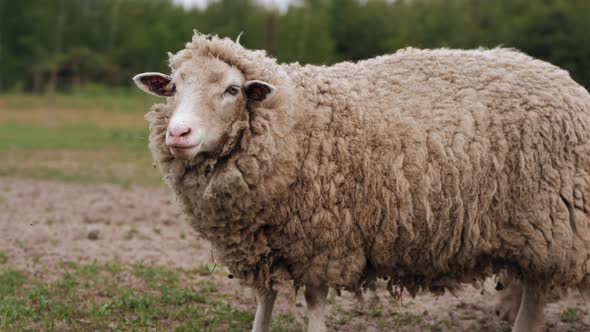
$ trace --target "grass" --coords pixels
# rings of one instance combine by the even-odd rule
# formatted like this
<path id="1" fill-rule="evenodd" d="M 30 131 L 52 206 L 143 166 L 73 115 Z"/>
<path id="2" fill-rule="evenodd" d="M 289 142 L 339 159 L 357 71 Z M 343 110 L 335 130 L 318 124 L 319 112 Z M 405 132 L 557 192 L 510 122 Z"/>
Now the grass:
<path id="1" fill-rule="evenodd" d="M 579 308 L 571 307 L 567 307 L 562 310 L 562 311 L 560 315 L 560 320 L 563 322 L 569 323 L 573 323 L 577 322 L 581 319 L 582 313 L 580 309 Z"/>
<path id="2" fill-rule="evenodd" d="M 131 112 L 142 113 L 146 111 L 151 104 L 162 101 L 162 99 L 150 96 L 134 89 L 128 90 L 123 90 L 105 89 L 102 91 L 81 91 L 71 94 L 38 95 L 8 94 L 2 95 L 0 99 L 0 108 L 11 110 L 26 111 L 36 109 L 63 109 L 90 110 L 97 110 L 103 112 Z"/>
<path id="3" fill-rule="evenodd" d="M 502 320 L 495 320 L 494 323 L 494 330 L 498 332 L 510 332 L 512 329 L 512 324 Z"/>
<path id="4" fill-rule="evenodd" d="M 292 331 L 294 332 L 299 331 L 303 331 L 302 327 L 293 315 L 279 314 L 272 318 L 270 330 L 279 332 L 280 331 Z"/>
<path id="5" fill-rule="evenodd" d="M 381 317 L 383 313 L 384 308 L 385 307 L 381 304 L 372 310 L 371 315 L 374 317 Z"/>
<path id="6" fill-rule="evenodd" d="M 146 185 L 162 185 L 161 175 L 153 168 L 148 146 L 148 125 L 142 116 L 157 99 L 124 90 L 99 90 L 94 92 L 86 91 L 73 95 L 38 96 L 22 95 L 0 95 L 0 176 L 14 176 L 38 179 L 46 179 L 93 184 L 98 183 L 110 183 L 125 186 L 133 184 Z"/>
<path id="7" fill-rule="evenodd" d="M 132 128 L 126 129 L 101 128 L 91 123 L 82 123 L 75 125 L 70 125 L 59 128 L 51 128 L 39 126 L 33 126 L 12 122 L 12 123 L 0 123 L 0 151 L 7 150 L 43 151 L 76 150 L 88 150 L 108 148 L 114 148 L 132 152 L 142 152 L 147 151 L 148 136 L 147 125 L 145 129 L 136 129 Z"/>
<path id="8" fill-rule="evenodd" d="M 142 237 L 142 235 L 135 227 L 131 227 L 126 233 L 125 231 L 124 238 L 126 240 L 131 240 L 136 237 Z"/>
<path id="9" fill-rule="evenodd" d="M 399 326 L 416 325 L 420 324 L 423 320 L 423 319 L 427 317 L 427 312 L 423 312 L 422 314 L 417 314 L 406 312 L 402 313 L 397 313 L 392 316 L 391 319 L 394 324 L 394 326 Z"/>
<path id="10" fill-rule="evenodd" d="M 227 303 L 226 296 L 213 287 L 207 277 L 188 270 L 146 266 L 142 264 L 129 265 L 117 263 L 103 264 L 83 264 L 67 263 L 62 266 L 61 275 L 55 280 L 50 282 L 42 281 L 26 273 L 8 268 L 0 269 L 0 331 L 42 330 L 47 331 L 81 330 L 90 331 L 241 331 L 250 329 L 254 313 L 237 309 Z M 301 327 L 292 316 L 280 314 L 273 320 L 272 331 L 300 331 Z"/>
<path id="11" fill-rule="evenodd" d="M 124 187 L 128 187 L 133 184 L 148 185 L 157 185 L 161 183 L 159 177 L 151 179 L 134 179 L 126 177 L 108 176 L 97 176 L 81 174 L 71 173 L 57 169 L 37 168 L 20 168 L 9 167 L 0 169 L 0 176 L 22 177 L 36 179 L 47 179 L 58 180 L 64 182 L 72 182 L 86 184 L 108 183 L 113 184 L 120 185 Z"/>
<path id="12" fill-rule="evenodd" d="M 437 332 L 445 330 L 448 330 L 451 324 L 448 320 L 441 320 L 430 326 L 430 331 L 433 332 Z"/>

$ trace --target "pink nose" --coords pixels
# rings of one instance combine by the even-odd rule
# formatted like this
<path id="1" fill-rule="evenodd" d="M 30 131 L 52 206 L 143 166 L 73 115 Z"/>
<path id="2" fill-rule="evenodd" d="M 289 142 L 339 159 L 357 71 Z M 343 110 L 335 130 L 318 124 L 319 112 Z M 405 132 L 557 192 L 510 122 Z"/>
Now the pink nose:
<path id="1" fill-rule="evenodd" d="M 189 127 L 185 126 L 177 126 L 169 128 L 169 136 L 172 137 L 176 138 L 185 137 L 189 135 L 191 131 L 191 130 Z"/>

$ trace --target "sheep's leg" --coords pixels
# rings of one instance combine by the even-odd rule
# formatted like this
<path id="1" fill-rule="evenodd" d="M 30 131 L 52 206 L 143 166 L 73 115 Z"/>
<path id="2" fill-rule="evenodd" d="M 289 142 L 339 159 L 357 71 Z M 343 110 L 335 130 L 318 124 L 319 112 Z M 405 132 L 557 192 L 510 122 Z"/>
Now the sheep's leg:
<path id="1" fill-rule="evenodd" d="M 271 319 L 272 312 L 274 303 L 277 295 L 277 291 L 271 290 L 256 290 L 257 308 L 253 325 L 252 332 L 268 332 L 270 327 Z"/>
<path id="2" fill-rule="evenodd" d="M 578 287 L 579 292 L 580 292 L 585 303 L 587 308 L 587 313 L 586 318 L 585 320 L 586 324 L 590 324 L 590 288 L 580 287 L 582 286 Z"/>
<path id="3" fill-rule="evenodd" d="M 322 287 L 306 287 L 305 292 L 305 298 L 307 303 L 308 311 L 308 332 L 323 332 L 327 331 L 325 322 L 324 317 L 326 306 L 327 301 L 328 287 L 320 286 Z"/>
<path id="4" fill-rule="evenodd" d="M 520 280 L 513 276 L 508 275 L 506 271 L 502 271 L 497 277 L 496 290 L 497 290 L 496 297 L 497 298 L 494 307 L 496 315 L 501 319 L 510 323 L 514 323 L 521 305 L 522 295 L 522 286 Z"/>
<path id="5" fill-rule="evenodd" d="M 544 325 L 544 305 L 545 305 L 543 288 L 532 284 L 523 282 L 523 293 L 520 308 L 513 327 L 512 332 L 538 332 L 543 331 Z"/>
<path id="6" fill-rule="evenodd" d="M 372 287 L 370 291 L 371 291 L 371 296 L 369 300 L 368 307 L 370 310 L 377 308 L 381 301 L 380 300 L 379 295 L 375 287 Z"/>

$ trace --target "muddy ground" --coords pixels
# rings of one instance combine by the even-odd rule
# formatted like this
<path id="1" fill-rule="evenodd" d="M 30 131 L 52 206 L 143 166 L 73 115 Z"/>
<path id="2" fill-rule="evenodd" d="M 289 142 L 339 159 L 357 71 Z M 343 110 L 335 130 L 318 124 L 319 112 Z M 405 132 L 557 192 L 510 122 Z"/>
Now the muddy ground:
<path id="1" fill-rule="evenodd" d="M 191 268 L 213 263 L 209 244 L 191 229 L 177 207 L 173 197 L 167 188 L 122 187 L 117 185 L 99 184 L 88 185 L 55 181 L 0 177 L 0 250 L 8 255 L 12 267 L 28 271 L 38 277 L 49 280 L 56 277 L 57 267 L 61 262 L 142 262 L 148 265 Z M 331 331 L 370 331 L 389 330 L 412 331 L 507 331 L 509 326 L 497 320 L 493 312 L 494 293 L 492 280 L 488 280 L 482 290 L 467 286 L 454 296 L 450 294 L 438 297 L 423 293 L 414 298 L 405 294 L 400 301 L 393 301 L 384 289 L 378 290 L 379 304 L 370 307 L 369 300 L 363 307 L 350 294 L 344 293 L 340 297 L 330 292 L 329 326 Z M 590 329 L 582 320 L 586 310 L 581 298 L 575 291 L 560 301 L 549 305 L 546 310 L 548 331 L 585 331 Z M 240 294 L 241 299 L 231 304 L 235 307 L 255 311 L 253 294 L 222 274 L 212 274 L 213 281 L 224 291 Z M 294 302 L 286 296 L 280 297 L 275 313 L 291 314 L 304 323 L 304 299 L 299 293 Z M 372 294 L 366 294 L 368 300 Z M 579 312 L 572 316 L 570 312 Z"/>

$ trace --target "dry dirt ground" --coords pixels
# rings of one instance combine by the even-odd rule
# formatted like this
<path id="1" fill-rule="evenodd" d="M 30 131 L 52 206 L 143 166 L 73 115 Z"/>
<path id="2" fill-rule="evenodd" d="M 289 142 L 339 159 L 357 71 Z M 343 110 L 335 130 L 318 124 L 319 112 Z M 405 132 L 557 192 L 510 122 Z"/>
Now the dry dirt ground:
<path id="1" fill-rule="evenodd" d="M 0 250 L 7 254 L 13 267 L 28 271 L 41 278 L 49 280 L 55 277 L 55 266 L 65 261 L 82 263 L 119 261 L 124 263 L 141 261 L 147 265 L 192 268 L 212 263 L 210 245 L 190 229 L 167 188 L 122 187 L 117 185 L 99 184 L 88 185 L 55 181 L 0 177 Z M 414 298 L 405 294 L 400 301 L 393 301 L 383 289 L 377 291 L 380 303 L 372 307 L 359 305 L 350 294 L 344 293 L 340 296 L 330 293 L 329 329 L 333 331 L 371 331 L 388 330 L 411 331 L 508 331 L 509 326 L 497 320 L 493 312 L 494 293 L 492 280 L 488 280 L 483 289 L 466 287 L 455 296 L 448 294 L 438 297 L 423 293 Z M 548 331 L 581 331 L 590 330 L 581 317 L 586 312 L 581 297 L 575 292 L 570 292 L 569 296 L 557 303 L 550 304 L 546 310 Z M 254 298 L 250 292 L 240 287 L 236 281 L 228 279 L 222 272 L 211 276 L 221 290 L 241 294 L 241 300 L 231 304 L 237 308 L 255 311 Z M 304 306 L 302 295 L 298 294 L 295 300 L 280 296 L 275 313 L 291 314 L 304 323 Z M 579 315 L 572 318 L 567 312 L 578 309 Z M 364 294 L 369 299 L 372 294 Z"/>

